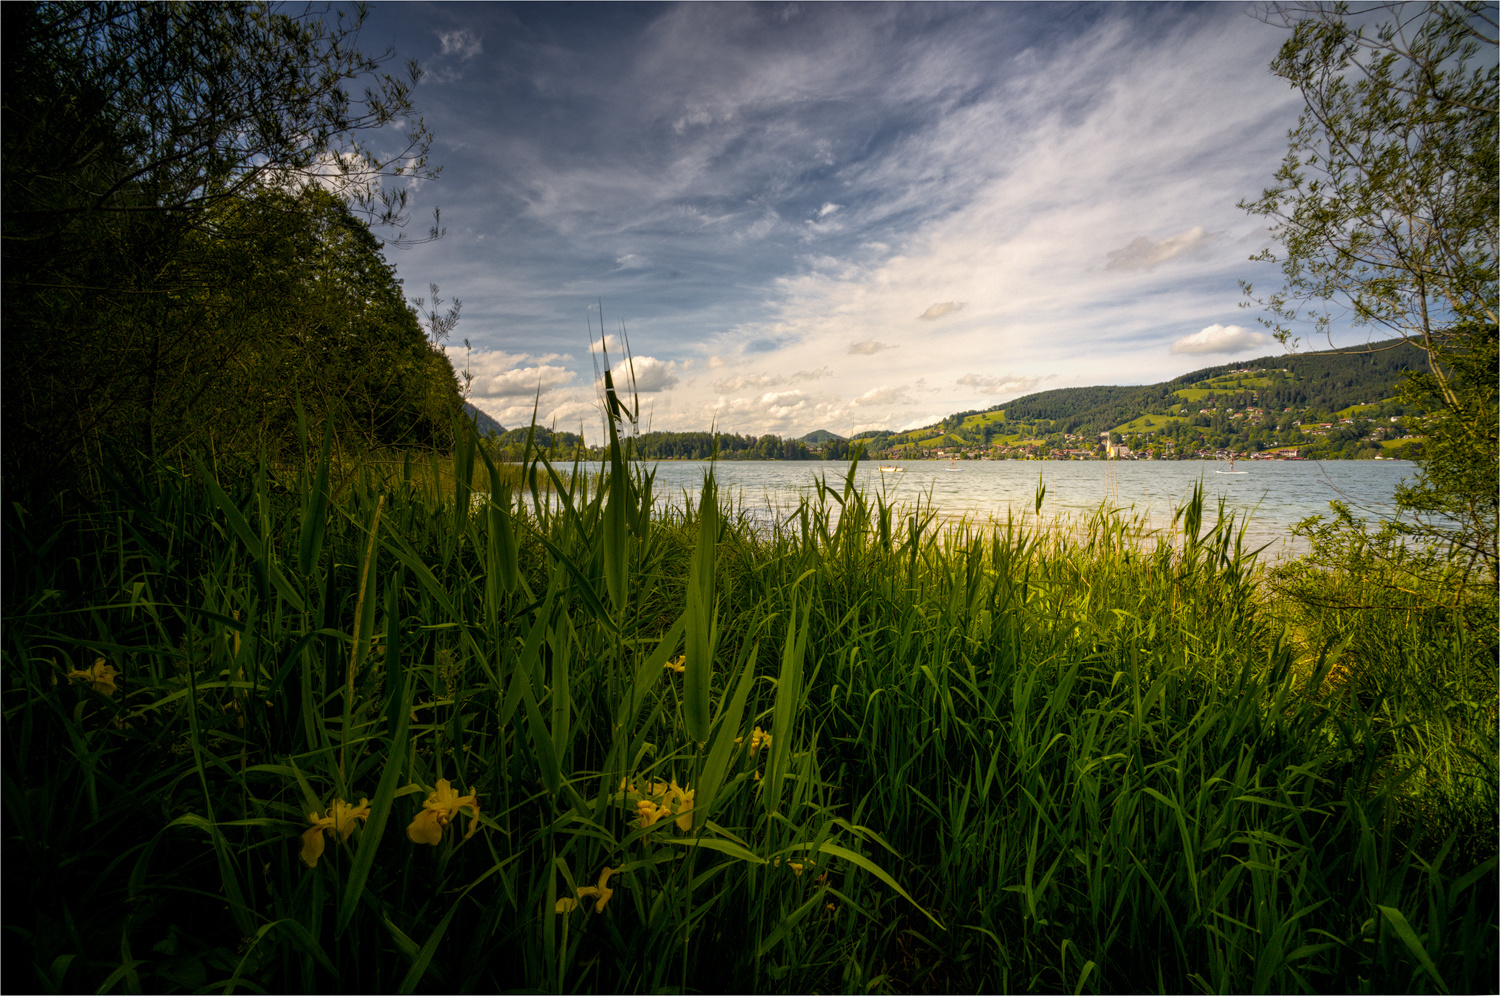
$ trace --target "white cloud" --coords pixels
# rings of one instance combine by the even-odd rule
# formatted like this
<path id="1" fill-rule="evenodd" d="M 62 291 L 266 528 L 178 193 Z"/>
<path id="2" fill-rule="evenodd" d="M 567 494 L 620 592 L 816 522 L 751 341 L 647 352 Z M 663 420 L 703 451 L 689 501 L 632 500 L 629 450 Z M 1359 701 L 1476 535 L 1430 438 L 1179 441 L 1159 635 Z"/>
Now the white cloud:
<path id="1" fill-rule="evenodd" d="M 440 42 L 442 55 L 456 55 L 463 60 L 471 59 L 482 52 L 481 38 L 468 28 L 461 28 L 450 32 L 437 32 Z"/>
<path id="2" fill-rule="evenodd" d="M 708 367 L 711 369 L 718 369 L 725 366 L 725 360 L 721 357 L 717 355 L 711 355 L 708 360 Z"/>
<path id="3" fill-rule="evenodd" d="M 1176 235 L 1154 242 L 1143 236 L 1138 236 L 1123 248 L 1107 252 L 1108 261 L 1105 270 L 1125 270 L 1150 271 L 1162 263 L 1195 250 L 1215 238 L 1217 233 L 1209 233 L 1201 224 Z"/>
<path id="4" fill-rule="evenodd" d="M 817 212 L 816 217 L 820 219 L 824 218 L 840 210 L 842 206 L 831 202 L 824 204 L 821 209 Z"/>
<path id="5" fill-rule="evenodd" d="M 933 304 L 917 318 L 924 320 L 935 320 L 939 318 L 958 311 L 966 307 L 964 302 L 947 301 Z"/>
<path id="6" fill-rule="evenodd" d="M 381 183 L 380 176 L 369 171 L 366 165 L 356 153 L 342 153 L 325 150 L 305 169 L 295 172 L 272 169 L 261 180 L 266 186 L 281 189 L 294 194 L 304 187 L 318 187 L 347 202 L 354 203 L 361 199 L 369 200 L 378 193 Z M 406 166 L 397 167 L 403 182 L 410 190 L 415 190 L 422 183 L 418 177 L 405 175 Z"/>
<path id="7" fill-rule="evenodd" d="M 607 334 L 600 340 L 591 338 L 590 347 L 590 353 L 599 354 L 606 351 L 617 356 L 623 355 L 623 342 L 620 337 L 613 334 Z"/>
<path id="8" fill-rule="evenodd" d="M 1214 324 L 1203 329 L 1199 332 L 1179 339 L 1171 345 L 1170 352 L 1176 354 L 1225 354 L 1243 352 L 1265 347 L 1273 340 L 1268 334 L 1233 325 Z"/>
<path id="9" fill-rule="evenodd" d="M 887 344 L 870 339 L 852 343 L 848 346 L 847 353 L 855 355 L 871 355 L 887 349 L 896 348 Z"/>
<path id="10" fill-rule="evenodd" d="M 959 377 L 955 383 L 959 385 L 972 388 L 983 394 L 991 395 L 1010 394 L 1019 394 L 1030 391 L 1041 381 L 1042 377 L 1035 375 L 982 375 L 969 373 Z"/>
<path id="11" fill-rule="evenodd" d="M 630 370 L 634 372 L 634 383 L 630 382 L 623 371 L 624 363 L 616 364 L 616 388 L 627 391 L 632 388 L 641 393 L 655 393 L 671 387 L 679 381 L 676 375 L 678 364 L 648 356 L 634 356 L 628 361 Z"/>
<path id="12" fill-rule="evenodd" d="M 517 368 L 494 374 L 476 374 L 472 387 L 473 396 L 491 398 L 535 395 L 539 390 L 544 393 L 555 388 L 567 385 L 573 381 L 575 373 L 563 367 L 547 365 Z"/>
<path id="13" fill-rule="evenodd" d="M 908 400 L 906 388 L 901 386 L 882 385 L 865 392 L 851 402 L 851 406 L 862 407 L 903 403 Z"/>

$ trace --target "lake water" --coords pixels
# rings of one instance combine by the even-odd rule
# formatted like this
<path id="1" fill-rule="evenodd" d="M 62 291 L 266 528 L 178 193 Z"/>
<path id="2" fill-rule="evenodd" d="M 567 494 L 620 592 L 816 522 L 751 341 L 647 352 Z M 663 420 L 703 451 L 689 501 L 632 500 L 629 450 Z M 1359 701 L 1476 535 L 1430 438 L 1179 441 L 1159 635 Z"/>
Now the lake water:
<path id="1" fill-rule="evenodd" d="M 1329 501 L 1341 500 L 1367 518 L 1394 516 L 1393 495 L 1398 483 L 1417 469 L 1407 461 L 1237 461 L 1235 474 L 1226 474 L 1227 463 L 1204 461 L 1006 461 L 959 461 L 954 471 L 943 461 L 861 461 L 856 480 L 867 496 L 883 494 L 888 502 L 931 504 L 944 519 L 1030 518 L 1039 478 L 1047 487 L 1041 514 L 1052 522 L 1063 516 L 1081 520 L 1105 503 L 1146 516 L 1153 527 L 1170 527 L 1174 509 L 1186 502 L 1200 480 L 1205 490 L 1205 518 L 1210 524 L 1221 497 L 1240 522 L 1249 515 L 1248 538 L 1255 547 L 1268 544 L 1263 559 L 1305 554 L 1307 542 L 1291 536 L 1291 527 L 1304 518 L 1329 512 Z M 848 461 L 722 461 L 715 470 L 721 493 L 763 523 L 795 510 L 802 498 L 816 495 L 815 476 L 826 474 L 829 484 L 841 488 L 849 466 Z M 679 506 L 684 494 L 697 497 L 707 461 L 670 461 L 656 463 L 656 495 Z M 904 467 L 905 473 L 880 472 L 881 465 Z"/>

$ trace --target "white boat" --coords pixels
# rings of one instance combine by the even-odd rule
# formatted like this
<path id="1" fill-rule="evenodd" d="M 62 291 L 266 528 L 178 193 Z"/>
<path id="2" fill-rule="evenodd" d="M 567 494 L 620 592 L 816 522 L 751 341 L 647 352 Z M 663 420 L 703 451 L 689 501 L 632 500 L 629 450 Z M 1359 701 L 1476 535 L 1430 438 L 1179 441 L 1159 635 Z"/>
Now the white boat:
<path id="1" fill-rule="evenodd" d="M 883 473 L 904 473 L 907 469 L 901 466 L 887 465 L 881 465 L 878 470 Z"/>

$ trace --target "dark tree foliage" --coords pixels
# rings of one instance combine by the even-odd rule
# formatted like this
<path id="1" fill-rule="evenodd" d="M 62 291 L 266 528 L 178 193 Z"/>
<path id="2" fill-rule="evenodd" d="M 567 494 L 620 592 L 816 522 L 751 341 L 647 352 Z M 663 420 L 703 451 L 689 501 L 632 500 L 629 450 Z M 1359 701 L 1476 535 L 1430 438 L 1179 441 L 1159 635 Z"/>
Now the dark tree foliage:
<path id="1" fill-rule="evenodd" d="M 646 432 L 634 439 L 634 454 L 641 459 L 708 459 L 712 457 L 728 460 L 807 460 L 820 458 L 800 439 L 783 439 L 773 434 L 754 436 L 724 433 L 690 432 Z"/>
<path id="2" fill-rule="evenodd" d="M 82 482 L 103 449 L 119 445 L 164 453 L 215 434 L 227 443 L 263 444 L 286 424 L 284 398 L 309 380 L 249 385 L 247 377 L 298 364 L 364 419 L 351 438 L 387 440 L 417 432 L 421 418 L 372 415 L 368 402 L 402 393 L 394 381 L 354 385 L 339 379 L 376 369 L 370 343 L 385 333 L 407 337 L 407 318 L 390 310 L 394 277 L 379 259 L 377 242 L 344 202 L 367 218 L 398 226 L 404 222 L 404 189 L 380 184 L 381 177 L 428 176 L 426 128 L 409 116 L 414 63 L 403 79 L 391 76 L 356 46 L 360 16 L 288 15 L 273 7 L 228 4 L 14 3 L 0 7 L 3 24 L 3 189 L 0 194 L 6 345 L 0 396 L 6 428 L 4 468 L 7 490 L 47 493 Z M 410 121 L 393 155 L 374 155 L 360 135 L 396 120 Z M 436 378 L 448 364 L 413 353 L 385 370 Z M 344 332 L 319 345 L 322 353 L 293 359 L 291 345 L 337 326 Z M 294 192 L 319 185 L 339 190 L 337 209 L 328 197 Z M 254 411 L 254 397 L 277 396 L 278 412 Z M 323 264 L 347 267 L 335 276 L 314 272 Z M 361 96 L 350 97 L 350 84 L 364 77 Z M 381 290 L 360 301 L 354 288 Z"/>
<path id="3" fill-rule="evenodd" d="M 204 286 L 191 316 L 203 322 L 210 338 L 231 346 L 236 362 L 221 369 L 209 364 L 197 379 L 204 386 L 187 397 L 195 422 L 206 422 L 215 438 L 238 450 L 279 449 L 296 438 L 298 404 L 315 424 L 330 417 L 347 445 L 363 448 L 411 446 L 445 449 L 451 444 L 452 424 L 462 411 L 455 375 L 447 357 L 430 342 L 416 315 L 403 298 L 401 284 L 363 219 L 355 217 L 341 200 L 318 188 L 308 188 L 295 197 L 275 192 L 224 203 L 214 236 L 198 235 L 191 242 L 209 257 L 203 276 L 231 272 L 247 275 L 245 282 L 224 288 Z M 152 427 L 158 441 L 170 434 L 166 425 Z"/>

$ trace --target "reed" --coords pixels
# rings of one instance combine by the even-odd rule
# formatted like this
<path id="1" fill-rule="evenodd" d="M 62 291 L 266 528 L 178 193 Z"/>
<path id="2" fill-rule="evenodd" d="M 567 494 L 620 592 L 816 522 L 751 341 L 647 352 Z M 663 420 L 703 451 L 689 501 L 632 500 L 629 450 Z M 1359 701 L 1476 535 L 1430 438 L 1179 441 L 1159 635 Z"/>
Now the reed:
<path id="1" fill-rule="evenodd" d="M 443 471 L 338 474 L 326 438 L 293 473 L 225 460 L 186 469 L 117 461 L 97 503 L 4 512 L 6 922 L 12 953 L 42 991 L 387 991 L 604 990 L 1493 991 L 1497 987 L 1493 649 L 1486 622 L 1450 615 L 1451 636 L 1434 645 L 1432 619 L 1320 620 L 1275 601 L 1230 515 L 1206 528 L 1201 493 L 1180 511 L 1171 535 L 1146 537 L 1144 523 L 1106 508 L 1074 530 L 1028 522 L 934 524 L 931 510 L 870 500 L 847 479 L 829 481 L 770 530 L 756 530 L 705 485 L 700 499 L 665 509 L 617 435 L 604 467 L 557 466 L 530 449 L 518 471 L 497 467 L 470 437 Z M 1390 674 L 1375 692 L 1338 674 Z"/>

